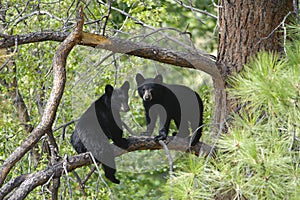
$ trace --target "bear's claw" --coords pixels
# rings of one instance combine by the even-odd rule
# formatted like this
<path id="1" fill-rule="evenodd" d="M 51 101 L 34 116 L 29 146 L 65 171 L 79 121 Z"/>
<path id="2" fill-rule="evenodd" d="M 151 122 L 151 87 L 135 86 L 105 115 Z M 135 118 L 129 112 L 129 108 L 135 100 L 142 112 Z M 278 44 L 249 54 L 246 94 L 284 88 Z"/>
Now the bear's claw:
<path id="1" fill-rule="evenodd" d="M 155 142 L 158 142 L 160 140 L 166 140 L 167 139 L 167 135 L 163 134 L 161 134 L 155 137 L 154 138 Z"/>

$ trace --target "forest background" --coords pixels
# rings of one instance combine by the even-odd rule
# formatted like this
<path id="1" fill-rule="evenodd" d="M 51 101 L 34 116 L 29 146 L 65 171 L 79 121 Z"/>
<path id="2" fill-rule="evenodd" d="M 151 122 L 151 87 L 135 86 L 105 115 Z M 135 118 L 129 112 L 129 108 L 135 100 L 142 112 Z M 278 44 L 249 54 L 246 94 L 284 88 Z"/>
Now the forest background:
<path id="1" fill-rule="evenodd" d="M 241 71 L 226 79 L 227 100 L 239 100 L 237 110 L 228 114 L 222 123 L 217 124 L 217 132 L 214 116 L 215 108 L 216 84 L 210 75 L 199 70 L 180 67 L 164 63 L 129 55 L 131 51 L 127 50 L 113 51 L 104 50 L 101 46 L 94 48 L 78 44 L 67 57 L 66 70 L 66 84 L 53 123 L 50 134 L 44 134 L 34 146 L 16 162 L 5 179 L 2 174 L 0 197 L 15 199 L 20 195 L 29 199 L 68 199 L 72 198 L 101 199 L 247 199 L 295 199 L 300 196 L 299 165 L 299 141 L 300 51 L 299 28 L 297 21 L 297 8 L 285 13 L 269 34 L 277 32 L 281 33 L 280 50 L 263 52 L 248 59 Z M 42 120 L 45 107 L 53 89 L 53 59 L 60 44 L 57 39 L 39 42 L 30 42 L 20 45 L 21 37 L 14 37 L 13 45 L 8 46 L 6 42 L 16 35 L 35 33 L 55 33 L 66 36 L 75 29 L 78 18 L 79 6 L 83 5 L 84 19 L 83 31 L 111 38 L 119 38 L 123 41 L 128 41 L 183 53 L 204 56 L 208 59 L 214 61 L 219 57 L 219 29 L 218 10 L 222 5 L 209 0 L 185 1 L 138 1 L 134 0 L 112 1 L 0 1 L 1 20 L 0 85 L 1 94 L 0 99 L 0 164 L 4 170 L 6 161 L 29 136 Z M 73 170 L 64 169 L 58 177 L 54 175 L 37 184 L 26 183 L 33 175 L 44 171 L 59 162 L 66 163 L 68 157 L 77 155 L 70 143 L 70 136 L 75 126 L 74 120 L 78 119 L 88 106 L 104 92 L 104 87 L 108 83 L 118 87 L 126 80 L 130 80 L 130 103 L 131 111 L 121 116 L 136 137 L 145 130 L 145 124 L 142 103 L 136 92 L 135 75 L 139 72 L 150 78 L 162 73 L 165 83 L 186 85 L 198 92 L 204 101 L 204 131 L 202 140 L 205 145 L 218 149 L 215 156 L 209 151 L 199 157 L 178 151 L 171 151 L 172 163 L 170 167 L 169 156 L 164 150 L 147 150 L 132 152 L 117 157 L 117 176 L 122 181 L 120 185 L 112 184 L 102 177 L 102 172 L 88 163 Z M 24 188 L 29 188 L 26 194 L 17 193 Z M 53 143 L 57 145 L 58 152 L 53 152 Z M 133 134 L 126 131 L 125 135 L 129 137 Z M 54 153 L 60 158 L 53 158 Z"/>

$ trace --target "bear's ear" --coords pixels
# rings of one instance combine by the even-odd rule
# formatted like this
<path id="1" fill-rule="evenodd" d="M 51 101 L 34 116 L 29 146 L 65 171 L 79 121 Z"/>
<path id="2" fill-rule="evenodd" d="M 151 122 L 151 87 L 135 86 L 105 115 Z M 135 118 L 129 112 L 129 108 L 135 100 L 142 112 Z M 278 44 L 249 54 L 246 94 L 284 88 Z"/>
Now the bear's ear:
<path id="1" fill-rule="evenodd" d="M 141 85 L 145 80 L 145 79 L 139 72 L 136 76 L 136 79 L 137 85 Z"/>
<path id="2" fill-rule="evenodd" d="M 122 90 L 127 91 L 129 90 L 130 85 L 128 81 L 125 81 L 121 87 Z"/>
<path id="3" fill-rule="evenodd" d="M 158 83 L 162 83 L 163 82 L 163 78 L 162 75 L 158 74 L 154 79 L 154 82 Z"/>
<path id="4" fill-rule="evenodd" d="M 107 84 L 105 88 L 105 94 L 108 94 L 106 95 L 111 96 L 113 92 L 114 89 L 113 86 L 112 86 L 109 84 Z"/>

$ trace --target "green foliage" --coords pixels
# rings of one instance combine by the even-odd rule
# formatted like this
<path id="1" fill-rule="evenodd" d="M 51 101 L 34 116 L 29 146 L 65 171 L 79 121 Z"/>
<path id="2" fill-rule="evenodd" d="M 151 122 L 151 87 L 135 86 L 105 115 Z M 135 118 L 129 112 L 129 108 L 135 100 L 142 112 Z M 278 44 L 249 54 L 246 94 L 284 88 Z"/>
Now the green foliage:
<path id="1" fill-rule="evenodd" d="M 278 56 L 273 54 L 261 53 L 258 58 L 251 62 L 250 66 L 245 66 L 245 71 L 239 74 L 232 79 L 233 83 L 233 89 L 228 92 L 235 97 L 241 99 L 241 102 L 246 104 L 251 100 L 252 105 L 250 113 L 261 109 L 265 110 L 271 114 L 276 113 L 284 113 L 288 114 L 289 112 L 284 111 L 296 108 L 295 107 L 295 101 L 299 95 L 299 89 L 297 89 L 298 82 L 296 81 L 299 77 L 299 66 L 289 63 L 285 60 L 279 60 Z M 261 106 L 265 106 L 262 109 Z"/>
<path id="2" fill-rule="evenodd" d="M 103 199 L 144 199 L 213 199 L 224 199 L 229 196 L 236 199 L 296 199 L 300 196 L 299 163 L 299 142 L 294 139 L 299 137 L 299 106 L 300 86 L 299 77 L 300 49 L 299 28 L 295 27 L 293 40 L 286 45 L 286 55 L 279 56 L 275 54 L 262 53 L 247 66 L 243 72 L 232 78 L 229 83 L 234 87 L 228 91 L 232 98 L 239 99 L 243 107 L 238 115 L 234 116 L 229 127 L 230 135 L 223 135 L 217 139 L 218 154 L 215 159 L 208 159 L 172 154 L 174 161 L 174 175 L 169 179 L 167 158 L 164 152 L 138 152 L 117 159 L 118 176 L 122 182 L 119 186 L 108 182 L 109 189 L 102 181 L 97 171 L 87 182 L 83 193 L 73 173 L 61 178 L 60 195 L 66 199 L 72 198 Z M 176 67 L 162 67 L 154 62 L 116 54 L 111 56 L 105 51 L 83 47 L 76 47 L 68 57 L 67 70 L 67 83 L 54 125 L 55 127 L 75 119 L 103 92 L 105 84 L 120 86 L 124 80 L 130 79 L 131 83 L 130 98 L 131 112 L 124 114 L 126 121 L 135 133 L 139 133 L 145 129 L 145 122 L 141 102 L 135 91 L 134 75 L 142 70 L 149 77 L 161 72 L 167 83 L 179 83 L 187 85 L 199 92 L 204 102 L 205 110 L 205 124 L 210 124 L 212 111 L 211 87 L 206 82 L 206 78 L 192 70 L 180 69 Z M 118 0 L 113 2 L 106 28 L 105 35 L 112 36 L 123 33 L 122 37 L 141 36 L 136 38 L 145 41 L 144 36 L 150 33 L 147 42 L 177 49 L 182 47 L 177 44 L 169 44 L 161 35 L 157 36 L 162 30 L 153 33 L 151 29 L 144 30 L 142 23 L 158 28 L 172 27 L 178 29 L 180 33 L 172 30 L 164 31 L 183 43 L 188 43 L 182 39 L 182 33 L 190 32 L 197 47 L 213 52 L 216 45 L 212 31 L 216 24 L 216 20 L 190 10 L 170 0 L 158 1 Z M 17 68 L 15 73 L 11 73 L 10 69 L 4 69 L 0 75 L 0 80 L 11 82 L 16 76 L 18 83 L 18 87 L 28 108 L 31 119 L 30 123 L 35 127 L 40 117 L 36 103 L 36 96 L 41 95 L 43 101 L 48 98 L 52 84 L 51 69 L 51 60 L 59 43 L 53 42 L 22 45 L 14 56 Z M 74 27 L 76 4 L 69 0 L 56 3 L 45 1 L 33 1 L 23 2 L 14 0 L 2 2 L 3 8 L 6 12 L 6 33 L 17 34 L 48 30 L 69 31 Z M 1 85 L 0 102 L 1 111 L 0 116 L 0 159 L 1 163 L 23 141 L 27 134 L 21 126 L 8 95 L 11 90 Z M 85 8 L 86 23 L 84 30 L 102 34 L 108 9 L 104 1 L 87 1 Z M 40 147 L 39 151 L 42 155 L 40 162 L 35 166 L 30 152 L 14 168 L 8 178 L 44 169 L 48 163 L 47 154 Z M 74 125 L 67 128 L 65 133 L 60 130 L 54 133 L 61 155 L 76 155 L 69 141 Z M 216 13 L 211 0 L 184 1 L 184 3 L 209 12 Z M 28 199 L 49 199 L 50 195 L 46 194 L 47 184 L 31 192 Z M 90 167 L 85 167 L 75 170 L 82 180 L 90 170 Z M 209 126 L 204 126 L 204 141 L 209 139 Z M 0 51 L 0 65 L 7 59 L 6 52 Z M 50 14 L 37 14 L 37 11 L 45 11 Z M 37 144 L 41 147 L 46 138 L 44 138 Z M 128 12 L 131 17 L 124 15 L 121 11 Z M 99 20 L 94 25 L 90 22 Z M 66 138 L 62 140 L 63 133 Z"/>
<path id="3" fill-rule="evenodd" d="M 286 50 L 287 54 L 280 57 L 273 53 L 262 52 L 246 66 L 244 71 L 234 77 L 230 81 L 232 88 L 228 90 L 230 98 L 238 99 L 242 107 L 239 113 L 233 116 L 228 127 L 229 134 L 216 137 L 218 153 L 216 157 L 205 160 L 192 157 L 183 166 L 181 171 L 175 174 L 174 178 L 168 180 L 171 184 L 173 179 L 175 184 L 167 185 L 165 189 L 167 199 L 173 194 L 176 199 L 226 199 L 298 199 L 300 194 L 300 171 L 299 167 L 300 157 L 299 151 L 300 144 L 299 140 L 300 134 L 300 120 L 299 99 L 300 95 L 299 80 L 300 75 L 299 28 L 297 34 L 293 41 L 287 43 Z"/>
<path id="4" fill-rule="evenodd" d="M 172 197 L 177 200 L 177 199 L 181 200 L 190 199 L 207 199 L 211 196 L 210 189 L 211 185 L 206 185 L 203 181 L 206 177 L 203 176 L 205 175 L 203 172 L 205 164 L 205 160 L 203 158 L 199 158 L 192 155 L 186 155 L 180 159 L 176 164 L 179 167 L 175 171 L 174 175 L 169 179 L 167 184 L 163 186 L 164 196 L 159 199 L 169 199 Z"/>
<path id="5" fill-rule="evenodd" d="M 211 173 L 218 174 L 218 180 L 211 183 L 215 188 L 218 188 L 218 192 L 226 194 L 229 191 L 233 191 L 233 194 L 239 198 L 254 199 L 282 199 L 286 197 L 289 199 L 296 199 L 295 193 L 300 193 L 299 188 L 300 183 L 297 177 L 300 172 L 294 159 L 299 156 L 296 152 L 290 151 L 291 139 L 287 134 L 281 135 L 278 130 L 264 122 L 255 124 L 242 119 L 233 124 L 234 129 L 230 131 L 230 135 L 223 135 L 220 139 L 218 145 L 220 148 L 220 157 L 215 161 L 217 167 L 211 169 Z"/>

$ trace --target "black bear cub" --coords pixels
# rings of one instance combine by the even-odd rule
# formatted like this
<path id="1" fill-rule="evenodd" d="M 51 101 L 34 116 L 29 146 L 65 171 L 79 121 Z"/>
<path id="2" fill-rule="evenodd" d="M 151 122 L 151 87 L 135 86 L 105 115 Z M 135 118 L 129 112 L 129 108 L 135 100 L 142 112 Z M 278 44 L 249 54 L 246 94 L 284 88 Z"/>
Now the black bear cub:
<path id="1" fill-rule="evenodd" d="M 143 104 L 145 111 L 147 130 L 144 134 L 148 135 L 152 135 L 158 117 L 160 117 L 160 122 L 159 135 L 154 138 L 157 140 L 163 140 L 167 138 L 168 133 L 171 120 L 173 119 L 178 130 L 177 136 L 182 137 L 187 137 L 190 135 L 189 124 L 194 134 L 191 140 L 191 146 L 193 146 L 199 142 L 202 133 L 203 115 L 203 104 L 199 95 L 194 91 L 187 87 L 180 85 L 165 84 L 161 75 L 158 75 L 154 78 L 144 78 L 139 72 L 136 76 L 136 81 L 138 88 L 138 94 L 143 100 Z"/>
<path id="2" fill-rule="evenodd" d="M 128 149 L 128 144 L 127 139 L 123 138 L 122 121 L 120 116 L 120 112 L 129 112 L 128 99 L 129 82 L 125 81 L 123 85 L 119 89 L 115 89 L 110 85 L 106 85 L 104 94 L 90 106 L 80 118 L 71 137 L 71 143 L 76 151 L 78 153 L 91 152 L 97 162 L 101 162 L 105 173 L 105 176 L 114 183 L 120 184 L 120 181 L 115 177 L 116 167 L 114 157 L 114 153 L 109 140 L 111 138 L 114 144 L 124 149 Z"/>

